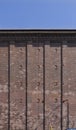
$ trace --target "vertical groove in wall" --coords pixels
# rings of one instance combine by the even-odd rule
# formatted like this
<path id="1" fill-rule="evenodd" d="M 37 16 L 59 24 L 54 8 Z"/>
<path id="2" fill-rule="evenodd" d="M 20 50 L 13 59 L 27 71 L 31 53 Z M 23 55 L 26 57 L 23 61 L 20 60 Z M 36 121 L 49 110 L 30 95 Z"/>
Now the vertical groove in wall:
<path id="1" fill-rule="evenodd" d="M 61 42 L 61 130 L 63 130 L 63 46 Z"/>
<path id="2" fill-rule="evenodd" d="M 69 128 L 69 101 L 67 101 L 67 128 Z"/>
<path id="3" fill-rule="evenodd" d="M 8 43 L 8 130 L 10 130 L 10 43 Z"/>
<path id="4" fill-rule="evenodd" d="M 45 44 L 43 44 L 43 130 L 45 130 Z"/>
<path id="5" fill-rule="evenodd" d="M 27 130 L 27 42 L 26 45 L 25 50 L 26 54 L 25 52 L 26 62 L 25 60 L 26 64 L 25 62 L 26 68 L 25 66 L 26 72 L 25 70 L 26 75 L 25 73 L 26 77 L 25 81 L 26 79 L 26 86 L 25 87 L 26 91 L 25 96 L 26 94 L 26 104 L 25 102 L 26 106 L 25 105 L 26 109 L 26 113 L 25 111 L 26 121 L 25 126 L 25 130 Z"/>

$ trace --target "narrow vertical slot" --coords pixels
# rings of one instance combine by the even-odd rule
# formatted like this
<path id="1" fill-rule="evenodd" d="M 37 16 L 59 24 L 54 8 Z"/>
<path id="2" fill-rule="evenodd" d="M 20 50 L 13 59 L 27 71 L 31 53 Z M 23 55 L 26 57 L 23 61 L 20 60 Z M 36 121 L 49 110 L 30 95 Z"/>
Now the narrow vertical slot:
<path id="1" fill-rule="evenodd" d="M 61 42 L 61 130 L 63 130 L 63 46 Z"/>
<path id="2" fill-rule="evenodd" d="M 45 130 L 45 44 L 43 44 L 43 130 Z"/>
<path id="3" fill-rule="evenodd" d="M 69 101 L 67 101 L 67 128 L 69 128 Z"/>
<path id="4" fill-rule="evenodd" d="M 26 68 L 25 66 L 26 72 L 25 70 L 26 75 L 25 73 L 26 77 L 25 76 L 26 80 L 25 78 L 26 82 L 26 83 L 25 90 L 26 88 L 25 93 L 26 97 L 26 101 L 25 106 L 26 104 L 25 108 L 26 106 L 26 112 L 25 113 L 26 119 L 25 123 L 26 121 L 25 126 L 26 124 L 25 129 L 26 130 L 27 130 L 27 44 L 26 42 L 25 53 L 25 58 L 26 56 L 25 64 Z"/>
<path id="5" fill-rule="evenodd" d="M 10 43 L 8 43 L 8 130 L 10 130 Z"/>

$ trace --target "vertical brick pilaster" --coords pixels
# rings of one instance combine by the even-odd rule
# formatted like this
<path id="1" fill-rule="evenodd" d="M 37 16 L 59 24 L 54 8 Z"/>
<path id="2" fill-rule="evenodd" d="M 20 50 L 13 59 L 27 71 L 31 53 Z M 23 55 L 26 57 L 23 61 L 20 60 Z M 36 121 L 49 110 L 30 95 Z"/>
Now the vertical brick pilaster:
<path id="1" fill-rule="evenodd" d="M 63 114 L 64 124 L 64 129 L 67 127 L 71 128 L 75 128 L 76 126 L 76 111 L 75 113 L 76 109 L 76 50 L 75 43 L 66 43 L 66 44 L 65 46 L 63 41 L 63 54 L 64 70 L 63 72 L 64 76 L 63 74 L 64 80 L 64 88 L 63 86 L 64 90 L 63 92 L 64 100 L 66 100 L 66 102 L 64 104 L 63 111 L 64 113 L 63 112 L 64 116 Z M 67 45 L 71 45 L 71 47 L 69 46 Z M 69 103 L 69 108 L 68 106 Z"/>
<path id="2" fill-rule="evenodd" d="M 45 110 L 46 114 L 45 112 L 46 117 L 45 115 L 46 119 L 46 130 L 51 128 L 49 127 L 51 127 L 55 130 L 60 130 L 60 110 L 61 110 L 60 106 L 61 108 L 60 103 L 60 75 L 61 77 L 60 72 L 60 67 L 61 63 L 60 56 L 60 43 L 50 43 L 50 41 L 46 41 L 45 48 Z"/>
<path id="3" fill-rule="evenodd" d="M 25 43 L 16 43 L 12 44 L 11 42 L 10 47 L 10 129 L 12 130 L 16 130 L 14 129 L 19 130 L 19 129 L 24 130 L 25 128 L 25 106 L 26 108 L 25 103 L 25 90 L 26 86 L 25 83 L 26 85 L 25 81 L 26 83 L 25 78 L 25 70 L 26 72 L 25 67 L 26 67 L 25 63 L 26 65 L 25 61 L 26 63 L 25 48 Z"/>
<path id="4" fill-rule="evenodd" d="M 0 129 L 3 130 L 8 130 L 8 43 L 0 43 Z"/>

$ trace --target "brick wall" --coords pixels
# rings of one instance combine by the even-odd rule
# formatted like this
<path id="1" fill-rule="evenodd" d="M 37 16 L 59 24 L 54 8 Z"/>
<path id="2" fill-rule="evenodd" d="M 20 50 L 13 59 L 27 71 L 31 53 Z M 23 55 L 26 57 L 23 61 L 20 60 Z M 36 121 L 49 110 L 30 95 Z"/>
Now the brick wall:
<path id="1" fill-rule="evenodd" d="M 31 39 L 33 38 L 27 38 L 30 40 L 26 41 L 27 40 L 23 41 L 15 39 L 6 41 L 0 41 L 0 130 L 49 130 L 52 126 L 54 130 L 61 130 L 61 125 L 63 120 L 63 129 L 64 130 L 69 126 L 75 128 L 76 126 L 76 111 L 75 113 L 76 107 L 76 100 L 75 102 L 76 94 L 76 50 L 75 43 L 73 46 L 69 46 L 62 41 L 64 40 L 56 41 L 51 41 L 49 37 L 48 40 L 41 38 L 39 41 L 38 37 L 33 40 Z M 63 86 L 63 98 L 61 102 L 61 42 L 62 44 L 62 54 L 63 66 L 62 64 L 63 74 L 62 80 Z M 61 114 L 61 104 L 62 102 L 63 111 L 63 115 L 62 115 Z M 62 121 L 61 122 L 61 116 L 62 116 L 62 120 Z M 68 43 L 71 45 L 72 45 L 72 43 Z"/>

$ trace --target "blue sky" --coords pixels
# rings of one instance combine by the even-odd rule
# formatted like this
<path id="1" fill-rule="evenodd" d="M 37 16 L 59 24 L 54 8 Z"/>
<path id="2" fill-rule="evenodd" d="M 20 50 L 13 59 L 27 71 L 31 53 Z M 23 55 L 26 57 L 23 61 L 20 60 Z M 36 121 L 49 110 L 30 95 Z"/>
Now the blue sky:
<path id="1" fill-rule="evenodd" d="M 44 28 L 57 29 L 76 28 L 76 0 L 0 0 L 0 28 L 3 29 L 8 29 L 8 28 L 13 29 L 22 28 L 20 29 L 27 28 L 42 29 Z"/>

